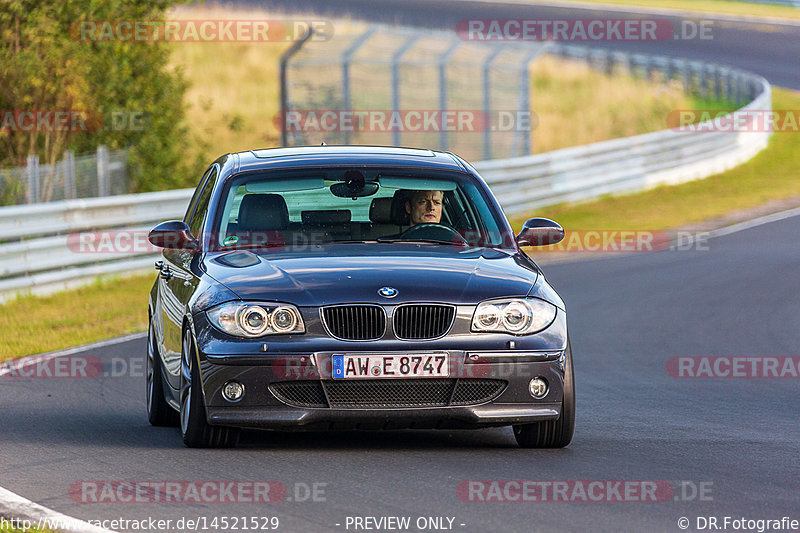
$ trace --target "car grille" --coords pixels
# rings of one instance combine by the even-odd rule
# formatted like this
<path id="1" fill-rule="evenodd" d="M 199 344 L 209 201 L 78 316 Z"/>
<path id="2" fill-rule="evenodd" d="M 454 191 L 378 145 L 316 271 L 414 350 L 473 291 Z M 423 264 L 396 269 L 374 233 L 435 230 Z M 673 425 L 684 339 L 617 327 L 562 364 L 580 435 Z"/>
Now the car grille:
<path id="1" fill-rule="evenodd" d="M 414 340 L 433 339 L 445 335 L 452 325 L 455 314 L 455 307 L 447 305 L 425 304 L 400 305 L 394 312 L 393 323 L 396 336 L 401 339 Z"/>
<path id="2" fill-rule="evenodd" d="M 461 406 L 485 403 L 497 397 L 505 389 L 507 382 L 499 380 L 485 379 L 460 379 L 455 390 L 451 401 L 451 405 L 457 405 Z"/>
<path id="3" fill-rule="evenodd" d="M 380 338 L 384 335 L 386 327 L 386 316 L 382 307 L 373 305 L 350 305 L 327 307 L 322 309 L 323 319 L 324 324 L 330 335 L 337 338 L 347 340 L 375 340 Z"/>
<path id="4" fill-rule="evenodd" d="M 304 407 L 326 407 L 328 406 L 324 391 L 319 381 L 297 381 L 293 382 L 285 382 L 273 383 L 268 387 L 274 396 L 283 402 L 292 405 Z"/>
<path id="5" fill-rule="evenodd" d="M 299 407 L 367 408 L 430 407 L 462 406 L 475 405 L 488 402 L 500 395 L 507 386 L 507 382 L 503 380 L 485 379 L 448 379 L 425 378 L 421 379 L 383 379 L 319 381 L 297 381 L 273 383 L 269 388 L 278 399 L 287 404 Z"/>

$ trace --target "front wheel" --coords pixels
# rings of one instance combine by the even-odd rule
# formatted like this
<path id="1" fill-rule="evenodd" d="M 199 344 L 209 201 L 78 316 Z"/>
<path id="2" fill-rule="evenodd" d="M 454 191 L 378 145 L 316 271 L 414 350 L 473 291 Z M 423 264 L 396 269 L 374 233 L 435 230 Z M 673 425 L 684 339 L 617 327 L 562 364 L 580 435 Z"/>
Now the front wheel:
<path id="1" fill-rule="evenodd" d="M 182 349 L 181 379 L 180 426 L 184 442 L 190 448 L 223 448 L 236 446 L 240 432 L 238 428 L 233 428 L 209 425 L 206 418 L 206 411 L 202 391 L 202 386 L 191 332 L 187 329 L 184 333 L 184 337 Z"/>
<path id="2" fill-rule="evenodd" d="M 574 380 L 571 347 L 568 339 L 565 364 L 564 387 L 561 413 L 559 419 L 530 424 L 514 425 L 514 435 L 519 446 L 527 448 L 561 448 L 567 446 L 571 441 L 574 433 L 575 411 L 575 399 Z"/>

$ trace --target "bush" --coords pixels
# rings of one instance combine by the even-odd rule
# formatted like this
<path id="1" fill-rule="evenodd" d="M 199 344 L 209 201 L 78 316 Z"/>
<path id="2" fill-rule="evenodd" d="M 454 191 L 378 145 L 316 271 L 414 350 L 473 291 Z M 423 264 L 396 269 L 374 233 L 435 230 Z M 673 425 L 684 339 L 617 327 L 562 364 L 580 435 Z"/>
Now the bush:
<path id="1" fill-rule="evenodd" d="M 169 48 L 165 42 L 81 39 L 79 28 L 81 21 L 164 20 L 165 9 L 175 2 L 167 0 L 62 0 L 58 2 L 41 2 L 37 0 L 4 0 L 0 5 L 0 79 L 5 80 L 0 89 L 0 109 L 32 111 L 70 110 L 89 113 L 89 117 L 102 117 L 102 126 L 95 131 L 0 131 L 0 166 L 24 166 L 27 155 L 37 153 L 44 165 L 59 160 L 67 148 L 79 153 L 93 151 L 100 143 L 113 148 L 131 147 L 130 166 L 133 192 L 172 188 L 190 185 L 193 173 L 182 161 L 187 142 L 183 97 L 187 85 L 181 73 L 168 70 Z M 89 124 L 101 124 L 90 119 Z"/>

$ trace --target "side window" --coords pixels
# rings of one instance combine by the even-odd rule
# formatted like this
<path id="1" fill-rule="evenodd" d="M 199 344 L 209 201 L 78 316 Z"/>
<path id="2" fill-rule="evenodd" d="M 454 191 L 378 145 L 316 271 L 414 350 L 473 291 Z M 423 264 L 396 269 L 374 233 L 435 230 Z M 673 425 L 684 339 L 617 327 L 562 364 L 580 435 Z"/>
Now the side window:
<path id="1" fill-rule="evenodd" d="M 207 178 L 211 171 L 209 168 L 201 177 L 201 178 L 190 201 L 188 208 L 183 219 L 184 223 L 188 225 L 192 214 L 194 213 L 199 196 L 205 183 Z"/>
<path id="2" fill-rule="evenodd" d="M 194 237 L 199 238 L 202 225 L 208 210 L 210 198 L 217 178 L 218 170 L 215 165 L 211 170 L 198 196 L 196 206 L 191 216 L 191 220 L 188 223 L 190 231 Z"/>

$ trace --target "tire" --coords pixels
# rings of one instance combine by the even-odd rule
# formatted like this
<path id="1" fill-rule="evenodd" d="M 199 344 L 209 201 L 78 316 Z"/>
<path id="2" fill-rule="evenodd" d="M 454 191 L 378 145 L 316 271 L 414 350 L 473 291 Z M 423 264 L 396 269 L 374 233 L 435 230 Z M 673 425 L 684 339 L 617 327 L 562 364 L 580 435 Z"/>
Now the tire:
<path id="1" fill-rule="evenodd" d="M 191 448 L 226 448 L 235 447 L 238 441 L 240 429 L 209 425 L 206 416 L 206 410 L 203 397 L 201 380 L 191 332 L 187 329 L 184 333 L 181 370 L 182 382 L 180 397 L 180 427 L 185 445 Z"/>
<path id="2" fill-rule="evenodd" d="M 564 384 L 564 391 L 560 417 L 556 419 L 537 423 L 514 425 L 514 435 L 519 446 L 526 448 L 561 448 L 567 446 L 571 441 L 574 433 L 575 413 L 575 396 L 573 368 L 571 346 L 568 339 Z"/>
<path id="3" fill-rule="evenodd" d="M 163 370 L 159 354 L 155 345 L 155 338 L 151 322 L 148 329 L 148 342 L 146 358 L 146 399 L 148 418 L 151 425 L 159 427 L 174 427 L 178 425 L 179 419 L 178 413 L 168 404 L 164 391 L 164 385 Z"/>

